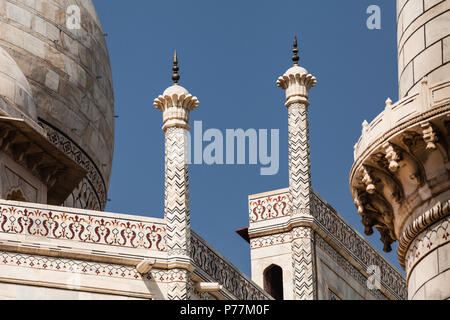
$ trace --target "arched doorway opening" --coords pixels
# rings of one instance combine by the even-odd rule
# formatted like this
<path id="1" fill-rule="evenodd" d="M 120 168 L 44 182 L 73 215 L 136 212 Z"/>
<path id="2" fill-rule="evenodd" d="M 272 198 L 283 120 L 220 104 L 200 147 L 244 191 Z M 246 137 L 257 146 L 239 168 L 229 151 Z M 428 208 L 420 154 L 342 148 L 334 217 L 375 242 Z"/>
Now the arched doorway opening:
<path id="1" fill-rule="evenodd" d="M 283 271 L 281 267 L 277 265 L 270 265 L 264 272 L 264 290 L 272 296 L 276 300 L 283 300 L 283 277 L 282 273 Z"/>

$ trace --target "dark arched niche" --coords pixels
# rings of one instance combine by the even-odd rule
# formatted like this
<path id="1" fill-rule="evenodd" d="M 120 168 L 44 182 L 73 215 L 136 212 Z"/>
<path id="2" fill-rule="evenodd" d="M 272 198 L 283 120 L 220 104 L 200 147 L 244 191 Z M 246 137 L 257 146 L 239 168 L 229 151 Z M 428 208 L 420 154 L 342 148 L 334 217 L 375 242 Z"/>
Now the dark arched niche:
<path id="1" fill-rule="evenodd" d="M 264 290 L 272 296 L 276 300 L 283 300 L 283 277 L 282 272 L 283 272 L 281 267 L 277 265 L 272 265 L 265 269 L 264 274 Z"/>

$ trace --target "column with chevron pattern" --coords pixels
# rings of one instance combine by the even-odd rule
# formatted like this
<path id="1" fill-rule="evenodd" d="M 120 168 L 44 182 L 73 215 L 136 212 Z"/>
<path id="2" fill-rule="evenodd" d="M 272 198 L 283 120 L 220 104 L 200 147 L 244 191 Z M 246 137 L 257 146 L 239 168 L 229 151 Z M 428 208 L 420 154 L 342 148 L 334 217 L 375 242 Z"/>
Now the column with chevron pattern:
<path id="1" fill-rule="evenodd" d="M 175 53 L 174 62 L 174 73 L 173 77 L 174 85 L 168 88 L 162 95 L 155 99 L 154 106 L 163 113 L 165 140 L 165 205 L 164 214 L 167 226 L 166 244 L 168 253 L 170 280 L 167 296 L 169 300 L 185 300 L 190 298 L 190 275 L 191 271 L 190 254 L 190 233 L 189 191 L 188 168 L 187 158 L 188 152 L 188 125 L 190 112 L 198 107 L 199 103 L 198 99 L 189 94 L 187 90 L 178 84 L 179 77 L 178 72 L 178 60 Z"/>
<path id="2" fill-rule="evenodd" d="M 291 196 L 292 213 L 295 215 L 309 214 L 310 204 L 310 190 L 311 186 L 310 167 L 309 137 L 308 114 L 308 109 L 306 103 L 291 103 L 288 108 L 288 121 L 289 143 L 289 185 Z"/>
<path id="3" fill-rule="evenodd" d="M 309 132 L 308 115 L 309 102 L 308 98 L 309 90 L 317 83 L 316 79 L 303 68 L 298 65 L 299 59 L 298 55 L 297 40 L 294 39 L 294 66 L 278 79 L 277 85 L 286 91 L 288 113 L 289 137 L 289 187 L 291 196 L 292 220 L 301 223 L 302 219 L 311 220 L 310 207 L 311 188 Z M 310 227 L 302 226 L 292 228 L 292 262 L 294 273 L 294 300 L 312 300 L 316 298 L 315 264 L 314 241 L 314 232 Z"/>

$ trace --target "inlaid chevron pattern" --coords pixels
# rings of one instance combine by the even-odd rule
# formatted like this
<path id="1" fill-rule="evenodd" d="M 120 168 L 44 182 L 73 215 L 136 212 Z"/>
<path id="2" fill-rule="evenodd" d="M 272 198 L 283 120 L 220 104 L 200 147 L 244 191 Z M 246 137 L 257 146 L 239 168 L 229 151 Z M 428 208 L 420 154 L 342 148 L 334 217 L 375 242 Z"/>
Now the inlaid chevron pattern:
<path id="1" fill-rule="evenodd" d="M 178 255 L 189 256 L 190 238 L 190 221 L 189 200 L 188 167 L 185 158 L 187 145 L 185 141 L 187 134 L 186 129 L 174 127 L 166 130 L 165 165 L 165 216 L 167 223 L 167 246 L 169 255 Z"/>
<path id="2" fill-rule="evenodd" d="M 173 127 L 166 130 L 165 141 L 165 216 L 167 227 L 167 248 L 169 257 L 188 257 L 190 252 L 190 222 L 189 199 L 188 168 L 185 157 L 187 153 L 186 149 L 187 145 L 186 141 L 187 133 L 186 129 L 177 127 Z M 189 271 L 182 269 L 171 269 L 169 277 L 171 281 L 168 286 L 168 300 L 186 300 L 190 299 L 189 281 L 190 275 Z"/>
<path id="3" fill-rule="evenodd" d="M 292 232 L 293 241 L 292 242 L 292 256 L 294 275 L 294 300 L 314 300 L 316 295 L 316 289 L 315 268 L 314 264 L 315 258 L 313 238 L 314 237 L 313 232 L 309 227 L 300 227 L 294 229 Z"/>
<path id="4" fill-rule="evenodd" d="M 168 277 L 171 281 L 168 286 L 168 291 L 167 296 L 168 300 L 190 300 L 191 298 L 192 289 L 190 277 L 190 272 L 184 269 L 173 269 L 169 271 Z"/>
<path id="5" fill-rule="evenodd" d="M 290 189 L 292 205 L 292 211 L 294 215 L 299 214 L 309 214 L 310 204 L 310 190 L 311 186 L 310 167 L 309 125 L 308 124 L 308 110 L 305 104 L 295 103 L 289 106 L 289 167 Z"/>

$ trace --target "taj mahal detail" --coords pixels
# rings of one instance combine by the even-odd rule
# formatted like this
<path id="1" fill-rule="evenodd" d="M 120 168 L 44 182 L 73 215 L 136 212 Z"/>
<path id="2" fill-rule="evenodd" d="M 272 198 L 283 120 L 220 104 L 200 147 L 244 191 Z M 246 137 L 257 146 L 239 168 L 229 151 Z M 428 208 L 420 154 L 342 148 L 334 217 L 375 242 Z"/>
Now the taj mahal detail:
<path id="1" fill-rule="evenodd" d="M 160 94 L 153 102 L 154 113 L 162 115 L 162 134 L 146 139 L 164 139 L 165 150 L 154 150 L 155 156 L 164 160 L 164 219 L 105 212 L 114 151 L 114 103 L 113 82 L 108 50 L 100 20 L 91 0 L 0 0 L 0 299 L 124 300 L 449 300 L 450 294 L 450 1 L 397 0 L 399 101 L 385 100 L 376 119 L 363 122 L 360 137 L 353 150 L 354 162 L 347 180 L 341 184 L 349 189 L 364 228 L 364 237 L 312 188 L 309 109 L 316 107 L 308 100 L 321 80 L 305 69 L 300 49 L 307 51 L 295 37 L 291 67 L 275 81 L 280 90 L 279 113 L 285 112 L 288 132 L 288 150 L 280 150 L 288 155 L 289 178 L 284 189 L 248 195 L 248 223 L 248 227 L 236 231 L 250 250 L 251 277 L 246 275 L 191 229 L 191 219 L 196 219 L 196 212 L 190 212 L 189 183 L 196 176 L 189 173 L 188 161 L 191 113 L 202 111 L 201 99 L 182 86 L 183 78 L 190 75 L 183 70 L 182 52 L 174 53 L 171 85 Z M 402 274 L 365 237 L 380 237 L 385 252 L 391 252 L 395 243 Z M 79 28 L 71 29 L 66 22 L 67 8 L 73 4 L 84 18 Z"/>

